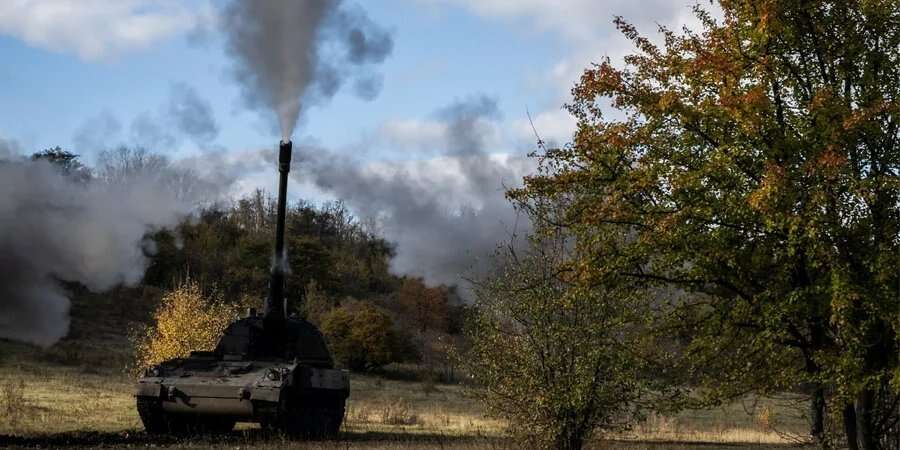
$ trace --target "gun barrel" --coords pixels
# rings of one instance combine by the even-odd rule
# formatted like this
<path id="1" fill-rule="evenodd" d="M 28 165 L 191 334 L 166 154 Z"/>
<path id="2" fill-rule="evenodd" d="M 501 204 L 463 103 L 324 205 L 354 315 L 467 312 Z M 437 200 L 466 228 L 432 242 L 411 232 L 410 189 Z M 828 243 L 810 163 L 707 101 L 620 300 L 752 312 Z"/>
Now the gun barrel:
<path id="1" fill-rule="evenodd" d="M 279 174 L 279 186 L 277 204 L 277 211 L 274 254 L 274 261 L 271 274 L 270 287 L 265 306 L 265 317 L 266 322 L 276 325 L 284 322 L 286 314 L 286 309 L 284 287 L 284 281 L 287 264 L 285 250 L 285 225 L 287 185 L 290 168 L 292 149 L 292 141 L 285 142 L 281 141 L 279 148 L 278 166 Z"/>

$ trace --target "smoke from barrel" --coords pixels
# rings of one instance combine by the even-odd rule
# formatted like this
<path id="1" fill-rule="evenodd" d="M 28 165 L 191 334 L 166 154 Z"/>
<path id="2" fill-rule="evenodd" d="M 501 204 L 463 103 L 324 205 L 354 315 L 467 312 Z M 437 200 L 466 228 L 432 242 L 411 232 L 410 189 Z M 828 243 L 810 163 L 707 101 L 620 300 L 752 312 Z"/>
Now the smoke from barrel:
<path id="1" fill-rule="evenodd" d="M 374 87 L 380 86 L 380 78 L 368 68 L 381 63 L 393 50 L 393 40 L 389 33 L 374 23 L 359 9 L 343 9 L 341 0 L 233 0 L 224 10 L 222 23 L 227 42 L 227 50 L 234 63 L 234 74 L 243 89 L 243 97 L 248 106 L 262 110 L 267 114 L 274 112 L 277 117 L 283 142 L 289 141 L 298 120 L 306 106 L 332 98 L 347 80 L 353 81 L 360 97 L 369 100 L 375 97 Z"/>

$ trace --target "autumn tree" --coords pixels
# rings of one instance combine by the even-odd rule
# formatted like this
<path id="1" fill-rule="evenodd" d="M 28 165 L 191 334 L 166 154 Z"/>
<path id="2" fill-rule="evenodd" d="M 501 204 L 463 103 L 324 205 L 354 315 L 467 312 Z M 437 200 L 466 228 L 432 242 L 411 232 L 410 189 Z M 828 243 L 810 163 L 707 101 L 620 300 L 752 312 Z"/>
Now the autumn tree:
<path id="1" fill-rule="evenodd" d="M 342 366 L 355 371 L 373 371 L 393 362 L 399 362 L 404 359 L 402 343 L 390 316 L 370 303 L 354 301 L 342 305 L 324 314 L 321 319 L 320 326 L 335 360 Z"/>
<path id="2" fill-rule="evenodd" d="M 569 194 L 573 200 L 560 222 L 576 235 L 581 262 L 570 265 L 582 278 L 600 280 L 608 271 L 601 258 L 608 250 L 603 234 L 614 228 L 630 234 L 630 242 L 617 250 L 617 272 L 649 287 L 683 293 L 659 309 L 666 328 L 686 337 L 685 360 L 690 377 L 708 387 L 709 401 L 720 401 L 750 392 L 769 393 L 811 386 L 812 434 L 824 445 L 836 445 L 827 433 L 841 431 L 849 449 L 886 447 L 896 429 L 900 372 L 898 357 L 900 233 L 900 134 L 900 5 L 895 1 L 842 0 L 720 1 L 721 20 L 695 7 L 702 30 L 660 30 L 658 44 L 621 19 L 615 22 L 636 49 L 621 65 L 607 60 L 587 69 L 574 90 L 569 110 L 580 122 L 572 145 L 543 153 L 543 173 L 530 179 L 515 196 L 520 199 Z M 828 413 L 843 425 L 843 430 L 826 430 Z"/>
<path id="3" fill-rule="evenodd" d="M 224 302 L 220 295 L 206 296 L 199 284 L 192 280 L 184 280 L 174 289 L 166 293 L 154 311 L 152 324 L 133 331 L 131 338 L 135 353 L 135 360 L 132 368 L 135 373 L 169 359 L 187 357 L 191 351 L 212 351 L 226 327 L 238 317 L 241 306 Z"/>
<path id="4" fill-rule="evenodd" d="M 446 332 L 449 321 L 449 290 L 444 286 L 428 287 L 421 278 L 405 278 L 398 291 L 398 302 L 405 315 L 418 332 L 424 333 L 429 332 Z"/>

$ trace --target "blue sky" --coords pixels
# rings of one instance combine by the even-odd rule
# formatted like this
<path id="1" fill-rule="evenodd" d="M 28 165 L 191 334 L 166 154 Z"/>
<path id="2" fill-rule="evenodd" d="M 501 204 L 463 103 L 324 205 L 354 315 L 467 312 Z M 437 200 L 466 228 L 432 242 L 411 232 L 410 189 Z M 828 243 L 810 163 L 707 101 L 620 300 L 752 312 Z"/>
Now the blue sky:
<path id="1" fill-rule="evenodd" d="M 160 110 L 173 83 L 184 83 L 194 88 L 211 105 L 221 130 L 216 143 L 227 149 L 269 145 L 278 138 L 270 123 L 256 112 L 243 107 L 237 87 L 230 77 L 230 63 L 223 53 L 221 38 L 210 33 L 199 39 L 186 32 L 162 38 L 146 47 L 86 60 L 75 52 L 33 45 L 15 36 L 0 37 L 0 58 L 7 62 L 0 70 L 0 131 L 5 138 L 17 139 L 26 151 L 56 145 L 72 148 L 88 157 L 96 148 L 76 148 L 75 135 L 102 115 L 111 115 L 122 125 L 120 135 L 110 136 L 107 144 L 130 143 L 129 125 L 139 114 Z M 337 148 L 393 119 L 427 118 L 434 110 L 455 100 L 482 93 L 497 98 L 505 118 L 524 117 L 526 107 L 539 110 L 558 103 L 554 94 L 530 81 L 537 67 L 552 65 L 564 47 L 556 36 L 517 32 L 512 26 L 492 23 L 454 7 L 431 7 L 400 0 L 366 5 L 371 18 L 394 33 L 395 50 L 379 70 L 385 78 L 381 96 L 367 102 L 342 92 L 330 102 L 309 110 L 298 132 Z M 153 149 L 160 152 L 187 152 L 195 150 L 191 142 L 181 142 L 178 148 Z"/>
<path id="2" fill-rule="evenodd" d="M 225 151 L 271 145 L 277 135 L 269 120 L 242 106 L 238 88 L 231 78 L 221 36 L 212 31 L 196 32 L 206 26 L 221 2 L 174 2 L 166 0 L 29 0 L 21 7 L 0 7 L 0 86 L 0 137 L 17 140 L 25 152 L 58 144 L 89 157 L 99 148 L 79 148 L 77 134 L 93 131 L 104 118 L 114 118 L 121 130 L 85 147 L 138 143 L 130 131 L 134 119 L 143 114 L 160 116 L 174 82 L 191 86 L 211 107 L 220 130 L 214 144 Z M 676 21 L 688 12 L 689 2 L 633 2 L 665 7 L 637 8 L 629 2 L 612 1 L 464 0 L 382 0 L 361 4 L 375 22 L 393 32 L 395 49 L 379 70 L 385 80 L 380 96 L 368 102 L 343 92 L 327 103 L 308 110 L 297 134 L 333 148 L 349 148 L 396 121 L 428 121 L 440 107 L 478 94 L 496 98 L 502 117 L 496 152 L 525 151 L 531 142 L 522 125 L 527 109 L 538 119 L 539 132 L 564 140 L 572 124 L 559 109 L 579 71 L 593 59 L 622 52 L 623 43 L 614 37 L 611 18 L 620 13 L 640 23 Z M 130 44 L 121 32 L 109 31 L 111 21 L 125 23 L 151 13 L 177 24 Z M 53 20 L 37 17 L 53 6 L 76 8 L 82 13 L 54 19 L 66 23 L 72 34 L 54 37 Z M 388 146 L 368 151 L 366 158 L 416 158 L 422 155 L 404 153 Z M 179 155 L 198 151 L 197 144 L 181 138 L 172 148 L 153 148 L 158 152 Z"/>

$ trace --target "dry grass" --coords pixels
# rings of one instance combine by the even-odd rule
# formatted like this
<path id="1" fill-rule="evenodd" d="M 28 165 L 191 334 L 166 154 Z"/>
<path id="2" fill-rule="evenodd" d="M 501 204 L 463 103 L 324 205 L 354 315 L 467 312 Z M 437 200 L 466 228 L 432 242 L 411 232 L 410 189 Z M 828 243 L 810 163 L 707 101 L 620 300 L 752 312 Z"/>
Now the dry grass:
<path id="1" fill-rule="evenodd" d="M 354 375 L 345 423 L 340 441 L 320 443 L 291 442 L 261 433 L 255 425 L 240 425 L 237 431 L 223 438 L 190 438 L 152 437 L 144 434 L 132 398 L 133 379 L 123 371 L 133 356 L 126 331 L 161 312 L 154 307 L 165 293 L 145 289 L 136 298 L 132 291 L 75 299 L 71 336 L 48 350 L 0 341 L 0 448 L 14 447 L 155 447 L 209 449 L 219 448 L 326 449 L 446 449 L 475 450 L 524 448 L 503 435 L 504 423 L 485 416 L 482 408 L 461 386 L 394 380 Z M 803 434 L 807 423 L 784 405 L 776 402 L 751 401 L 714 410 L 688 412 L 672 417 L 654 416 L 631 432 L 611 437 L 612 441 L 593 442 L 593 448 L 635 449 L 711 449 L 709 442 L 723 443 L 729 448 L 740 442 L 742 448 L 771 448 L 793 442 L 790 433 Z M 173 310 L 172 319 L 190 316 Z"/>
<path id="2" fill-rule="evenodd" d="M 21 379 L 17 381 L 10 379 L 5 382 L 2 387 L 2 416 L 10 428 L 14 430 L 18 428 L 22 418 L 28 414 L 28 404 L 25 399 L 24 394 L 24 383 Z"/>
<path id="3" fill-rule="evenodd" d="M 633 430 L 613 437 L 626 440 L 653 442 L 706 442 L 727 444 L 788 445 L 807 444 L 809 441 L 807 432 L 809 425 L 801 410 L 796 409 L 800 405 L 796 398 L 787 397 L 779 399 L 753 398 L 722 407 L 708 410 L 684 412 L 675 416 L 651 415 Z"/>
<path id="4" fill-rule="evenodd" d="M 84 373 L 80 368 L 66 367 L 54 367 L 51 371 L 38 365 L 21 365 L 12 368 L 6 367 L 0 372 L 0 386 L 3 386 L 2 407 L 5 420 L 0 420 L 0 434 L 14 434 L 25 435 L 39 433 L 57 433 L 83 430 L 112 431 L 138 428 L 140 424 L 131 395 L 132 385 L 126 377 L 106 374 Z"/>
<path id="5" fill-rule="evenodd" d="M 440 385 L 424 390 L 419 382 L 387 380 L 366 376 L 354 376 L 351 383 L 351 397 L 348 403 L 345 430 L 357 432 L 399 432 L 417 434 L 425 434 L 429 433 L 452 436 L 502 436 L 503 422 L 487 418 L 478 403 L 466 395 L 464 387 L 453 385 Z"/>
<path id="6" fill-rule="evenodd" d="M 485 417 L 481 407 L 461 386 L 390 380 L 367 376 L 353 376 L 351 393 L 341 441 L 328 443 L 294 443 L 270 436 L 261 437 L 255 425 L 243 425 L 223 442 L 204 440 L 146 441 L 131 395 L 132 379 L 120 370 L 60 364 L 24 356 L 5 359 L 0 366 L 0 447 L 17 445 L 53 447 L 70 446 L 131 446 L 162 445 L 179 448 L 309 448 L 408 449 L 412 448 L 477 449 L 521 448 L 503 436 L 503 422 Z M 614 440 L 595 444 L 597 448 L 689 448 L 698 443 L 749 444 L 752 449 L 791 444 L 805 429 L 805 422 L 778 403 L 754 400 L 749 406 L 739 404 L 715 410 L 691 412 L 672 417 L 652 416 L 632 432 L 608 437 Z M 2 435 L 22 436 L 21 441 L 4 442 Z"/>

